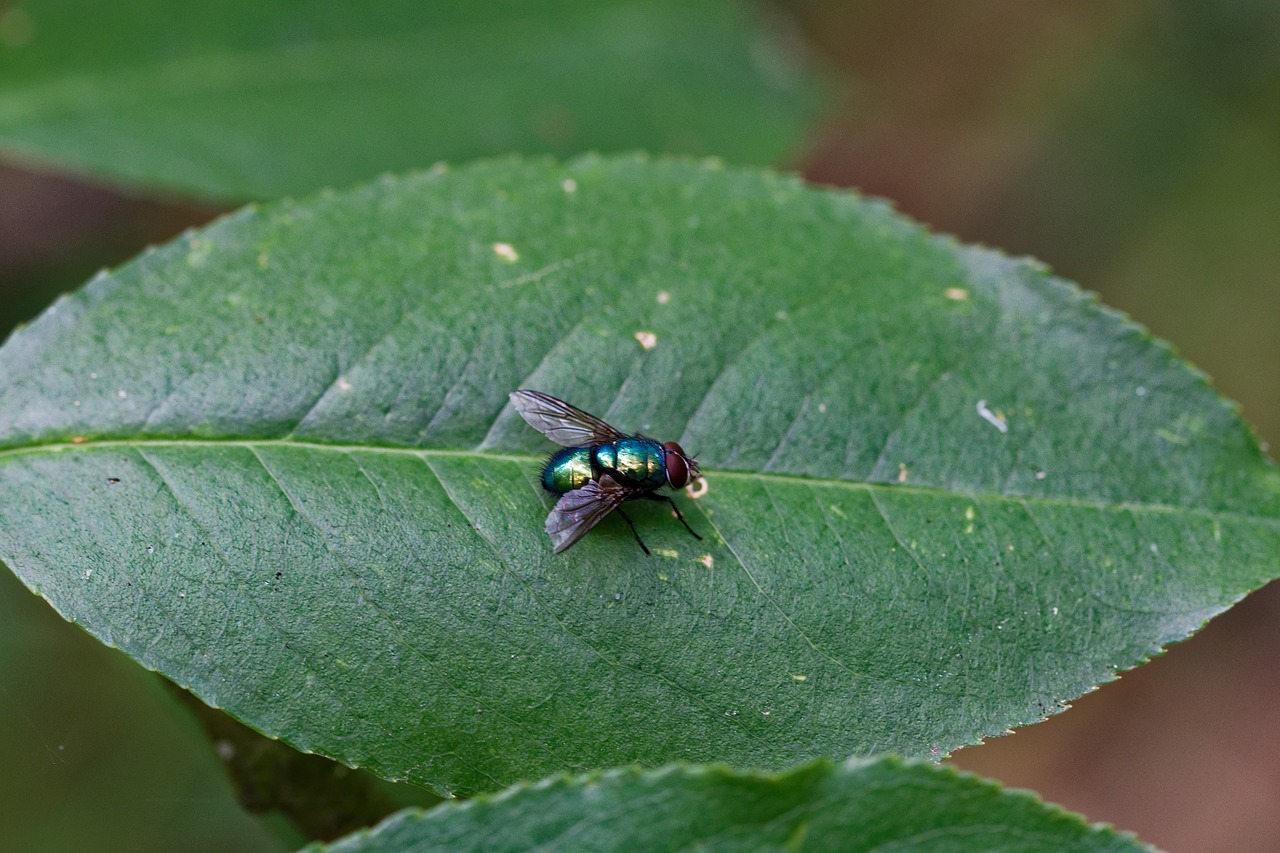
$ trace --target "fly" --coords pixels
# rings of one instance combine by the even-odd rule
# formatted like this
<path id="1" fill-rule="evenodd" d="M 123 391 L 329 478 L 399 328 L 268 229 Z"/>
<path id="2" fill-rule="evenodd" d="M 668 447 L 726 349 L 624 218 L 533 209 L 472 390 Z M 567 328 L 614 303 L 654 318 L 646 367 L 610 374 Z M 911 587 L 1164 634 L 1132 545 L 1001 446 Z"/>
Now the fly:
<path id="1" fill-rule="evenodd" d="M 545 490 L 561 496 L 544 524 L 557 554 L 571 547 L 615 508 L 628 525 L 646 556 L 651 553 L 620 505 L 627 500 L 642 499 L 668 503 L 679 520 L 696 539 L 702 539 L 687 523 L 671 496 L 656 493 L 662 486 L 679 490 L 702 476 L 697 463 L 675 442 L 661 443 L 639 435 L 628 435 L 576 407 L 538 391 L 520 390 L 510 393 L 512 405 L 529 424 L 562 447 L 548 459 L 540 477 Z"/>

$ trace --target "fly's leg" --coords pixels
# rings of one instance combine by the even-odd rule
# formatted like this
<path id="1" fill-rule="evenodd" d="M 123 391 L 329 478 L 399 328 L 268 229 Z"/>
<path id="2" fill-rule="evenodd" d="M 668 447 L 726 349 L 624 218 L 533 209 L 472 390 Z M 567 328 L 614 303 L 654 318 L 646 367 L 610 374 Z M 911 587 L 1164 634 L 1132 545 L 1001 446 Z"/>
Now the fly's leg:
<path id="1" fill-rule="evenodd" d="M 647 557 L 652 554 L 639 535 L 632 521 L 620 507 L 616 511 L 626 522 L 630 528 L 637 542 Z"/>
<path id="2" fill-rule="evenodd" d="M 669 504 L 673 510 L 676 517 L 697 540 L 702 541 L 702 537 L 694 531 L 685 519 L 674 500 L 670 496 L 651 493 L 646 493 L 642 497 L 647 500 L 662 502 Z"/>

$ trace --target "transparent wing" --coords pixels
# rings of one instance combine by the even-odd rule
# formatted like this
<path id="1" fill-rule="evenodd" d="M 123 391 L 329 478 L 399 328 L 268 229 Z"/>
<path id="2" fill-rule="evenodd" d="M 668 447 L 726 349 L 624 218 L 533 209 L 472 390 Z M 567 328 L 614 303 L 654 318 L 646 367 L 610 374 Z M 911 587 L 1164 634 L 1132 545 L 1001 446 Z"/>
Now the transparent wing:
<path id="1" fill-rule="evenodd" d="M 574 447 L 604 444 L 622 438 L 623 434 L 605 422 L 569 404 L 541 392 L 529 390 L 518 390 L 509 395 L 513 406 L 530 425 L 561 446 Z"/>
<path id="2" fill-rule="evenodd" d="M 547 517 L 545 527 L 553 542 L 554 553 L 559 554 L 574 544 L 631 495 L 632 491 L 620 485 L 606 473 L 597 481 L 591 481 L 582 487 L 564 494 Z"/>

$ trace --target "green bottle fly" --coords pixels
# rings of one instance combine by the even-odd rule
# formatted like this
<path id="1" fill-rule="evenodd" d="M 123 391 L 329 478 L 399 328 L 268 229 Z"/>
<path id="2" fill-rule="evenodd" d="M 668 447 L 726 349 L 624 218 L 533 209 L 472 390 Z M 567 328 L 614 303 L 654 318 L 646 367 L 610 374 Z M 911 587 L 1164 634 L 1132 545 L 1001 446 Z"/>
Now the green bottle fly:
<path id="1" fill-rule="evenodd" d="M 626 500 L 645 499 L 668 503 L 689 532 L 698 539 L 702 538 L 687 524 L 671 496 L 656 494 L 663 486 L 679 490 L 702 476 L 697 463 L 675 442 L 662 443 L 640 436 L 623 434 L 600 419 L 555 398 L 537 391 L 521 390 L 509 395 L 515 408 L 527 422 L 563 448 L 551 456 L 542 472 L 542 484 L 546 490 L 561 497 L 545 522 L 556 554 L 568 548 L 616 508 L 628 524 L 645 554 L 651 553 L 620 506 Z"/>

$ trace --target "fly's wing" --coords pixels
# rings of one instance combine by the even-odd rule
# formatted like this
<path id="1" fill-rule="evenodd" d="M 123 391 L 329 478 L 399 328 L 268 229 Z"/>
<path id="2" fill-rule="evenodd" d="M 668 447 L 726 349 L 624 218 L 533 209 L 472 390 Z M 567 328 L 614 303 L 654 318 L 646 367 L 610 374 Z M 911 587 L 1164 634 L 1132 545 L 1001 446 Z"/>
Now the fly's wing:
<path id="1" fill-rule="evenodd" d="M 529 390 L 518 390 L 509 395 L 513 406 L 530 425 L 561 446 L 578 447 L 604 444 L 622 438 L 623 434 L 605 422 L 569 404 L 541 392 Z"/>
<path id="2" fill-rule="evenodd" d="M 569 492 L 562 496 L 546 519 L 545 528 L 552 540 L 555 554 L 559 554 L 574 544 L 631 495 L 632 491 L 620 485 L 607 474 L 603 474 L 598 481 L 590 481 L 580 488 Z"/>

